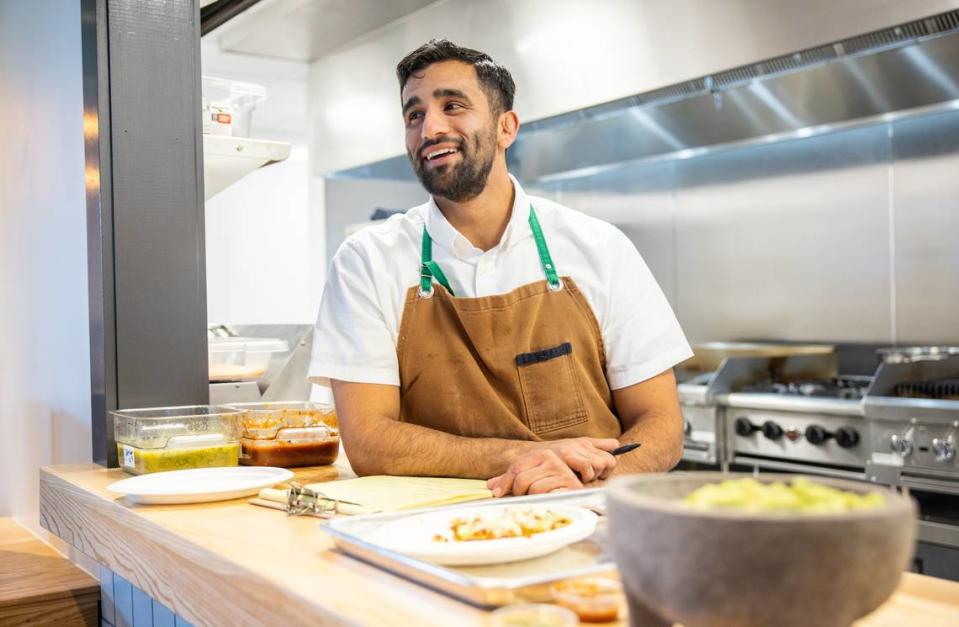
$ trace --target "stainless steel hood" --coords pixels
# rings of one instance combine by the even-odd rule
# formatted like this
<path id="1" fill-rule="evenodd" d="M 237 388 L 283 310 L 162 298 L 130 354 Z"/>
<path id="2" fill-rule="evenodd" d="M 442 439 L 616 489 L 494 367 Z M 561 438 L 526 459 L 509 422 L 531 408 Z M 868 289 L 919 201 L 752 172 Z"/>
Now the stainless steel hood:
<path id="1" fill-rule="evenodd" d="M 592 107 L 528 123 L 508 156 L 511 170 L 527 183 L 582 176 L 640 161 L 690 157 L 717 149 L 813 135 L 852 125 L 867 124 L 949 107 L 959 108 L 959 11 L 953 11 L 702 77 Z M 397 179 L 411 177 L 405 155 L 340 172 L 344 176 Z"/>

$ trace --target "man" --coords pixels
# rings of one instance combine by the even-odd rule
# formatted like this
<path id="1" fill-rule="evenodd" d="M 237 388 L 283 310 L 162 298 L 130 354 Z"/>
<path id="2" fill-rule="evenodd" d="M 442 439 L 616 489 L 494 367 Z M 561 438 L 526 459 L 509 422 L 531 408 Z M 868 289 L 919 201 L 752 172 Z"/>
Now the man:
<path id="1" fill-rule="evenodd" d="M 429 202 L 348 238 L 333 259 L 319 312 L 310 375 L 315 383 L 332 385 L 347 456 L 357 474 L 425 475 L 485 478 L 496 496 L 582 487 L 617 472 L 651 472 L 672 469 L 682 453 L 683 430 L 672 367 L 692 354 L 667 301 L 632 243 L 615 227 L 544 199 L 528 196 L 507 172 L 505 155 L 520 127 L 513 105 L 514 85 L 510 73 L 483 53 L 434 39 L 405 57 L 397 67 L 408 154 L 415 173 L 432 197 Z M 609 452 L 631 441 L 643 446 L 617 459 Z"/>

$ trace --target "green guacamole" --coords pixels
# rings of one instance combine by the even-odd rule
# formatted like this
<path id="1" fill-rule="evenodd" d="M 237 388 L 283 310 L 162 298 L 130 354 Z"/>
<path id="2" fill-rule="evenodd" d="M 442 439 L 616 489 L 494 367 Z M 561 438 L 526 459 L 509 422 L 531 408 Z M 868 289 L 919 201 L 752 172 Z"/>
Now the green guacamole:
<path id="1" fill-rule="evenodd" d="M 691 492 L 683 501 L 690 506 L 699 509 L 736 509 L 753 512 L 837 513 L 879 507 L 885 503 L 885 498 L 880 492 L 871 492 L 864 494 L 841 490 L 816 483 L 804 478 L 798 478 L 788 485 L 782 482 L 764 483 L 751 478 L 744 478 L 705 485 Z"/>

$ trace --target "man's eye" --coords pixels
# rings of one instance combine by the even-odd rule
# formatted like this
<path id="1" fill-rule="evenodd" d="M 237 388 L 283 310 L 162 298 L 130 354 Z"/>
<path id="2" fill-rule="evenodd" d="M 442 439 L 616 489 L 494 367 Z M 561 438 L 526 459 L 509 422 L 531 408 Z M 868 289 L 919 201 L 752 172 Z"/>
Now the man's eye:
<path id="1" fill-rule="evenodd" d="M 407 118 L 409 122 L 412 122 L 421 118 L 422 116 L 422 112 L 416 111 L 417 112 L 412 112 L 408 114 L 408 118 Z"/>
<path id="2" fill-rule="evenodd" d="M 452 102 L 446 104 L 445 108 L 448 112 L 448 110 L 459 109 L 464 108 L 458 103 L 452 103 Z"/>

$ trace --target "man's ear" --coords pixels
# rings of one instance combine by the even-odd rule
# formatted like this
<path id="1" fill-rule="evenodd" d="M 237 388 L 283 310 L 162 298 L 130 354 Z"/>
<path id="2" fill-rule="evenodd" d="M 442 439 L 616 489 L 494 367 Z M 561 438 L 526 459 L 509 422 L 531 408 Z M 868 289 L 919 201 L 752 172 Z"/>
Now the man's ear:
<path id="1" fill-rule="evenodd" d="M 498 139 L 499 147 L 504 150 L 508 149 L 514 142 L 518 133 L 520 124 L 518 117 L 514 111 L 510 110 L 500 114 L 498 122 Z"/>

